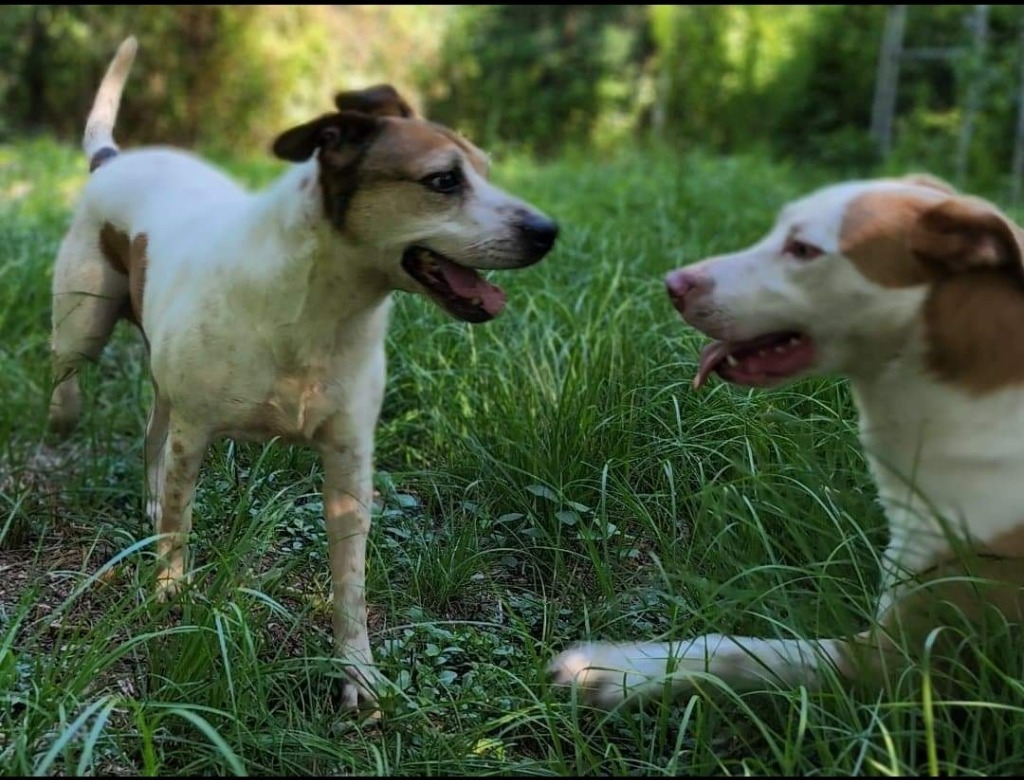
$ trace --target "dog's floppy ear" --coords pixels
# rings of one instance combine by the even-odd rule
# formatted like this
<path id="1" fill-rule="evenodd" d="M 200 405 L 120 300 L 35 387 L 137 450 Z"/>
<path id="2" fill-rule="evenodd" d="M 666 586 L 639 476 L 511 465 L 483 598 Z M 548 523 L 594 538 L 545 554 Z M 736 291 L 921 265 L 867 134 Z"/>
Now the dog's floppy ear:
<path id="1" fill-rule="evenodd" d="M 364 113 L 352 111 L 343 111 L 339 113 L 328 114 L 283 132 L 273 143 L 272 151 L 279 158 L 294 162 L 301 162 L 309 159 L 318 148 L 330 154 L 330 162 L 335 165 L 344 165 L 348 159 L 354 158 L 364 146 L 380 130 L 381 122 L 375 117 Z"/>
<path id="2" fill-rule="evenodd" d="M 335 103 L 339 111 L 357 111 L 376 116 L 392 116 L 406 118 L 412 118 L 415 114 L 411 108 L 394 87 L 389 84 L 380 84 L 361 90 L 341 92 L 335 96 Z"/>
<path id="3" fill-rule="evenodd" d="M 907 174 L 901 177 L 900 180 L 910 184 L 926 187 L 945 193 L 952 195 L 957 194 L 956 188 L 939 178 L 927 173 L 916 172 Z"/>
<path id="4" fill-rule="evenodd" d="M 922 212 L 910 232 L 909 245 L 913 253 L 923 261 L 953 272 L 982 268 L 1010 267 L 1024 273 L 1024 234 L 1021 229 L 991 204 L 979 198 L 960 196 L 941 201 Z"/>

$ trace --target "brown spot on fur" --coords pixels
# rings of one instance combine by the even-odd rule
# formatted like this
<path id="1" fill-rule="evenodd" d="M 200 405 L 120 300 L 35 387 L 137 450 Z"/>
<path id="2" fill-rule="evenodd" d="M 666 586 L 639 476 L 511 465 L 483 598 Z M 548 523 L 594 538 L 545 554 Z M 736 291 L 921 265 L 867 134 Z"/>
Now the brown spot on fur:
<path id="1" fill-rule="evenodd" d="M 380 120 L 380 131 L 360 147 L 355 155 L 349 149 L 340 154 L 327 149 L 321 151 L 320 181 L 325 211 L 334 226 L 344 232 L 348 230 L 347 217 L 352 203 L 359 191 L 380 185 L 408 188 L 413 185 L 416 189 L 405 189 L 404 193 L 395 192 L 391 198 L 396 210 L 423 208 L 421 198 L 428 193 L 419 183 L 422 178 L 443 169 L 449 163 L 444 158 L 444 148 L 451 148 L 451 163 L 463 158 L 484 177 L 488 173 L 486 156 L 448 128 L 427 121 L 392 119 Z M 404 195 L 412 198 L 406 202 Z"/>
<path id="2" fill-rule="evenodd" d="M 949 271 L 957 272 L 986 267 L 1009 266 L 1021 277 L 1024 239 L 1020 229 L 1015 225 L 993 205 L 979 198 L 965 196 L 946 199 L 923 212 L 910 229 L 909 243 L 911 250 L 918 258 Z"/>
<path id="3" fill-rule="evenodd" d="M 847 640 L 839 666 L 840 672 L 849 678 L 875 684 L 880 673 L 892 678 L 910 662 L 921 662 L 927 655 L 932 670 L 941 676 L 933 679 L 938 690 L 949 697 L 964 692 L 956 686 L 965 683 L 970 686 L 970 676 L 977 672 L 980 664 L 976 651 L 986 652 L 995 637 L 1004 633 L 1009 624 L 1017 632 L 1024 620 L 1024 522 L 986 543 L 955 553 L 949 551 L 939 556 L 916 577 L 916 582 L 883 618 L 883 624 Z"/>
<path id="4" fill-rule="evenodd" d="M 127 234 L 115 228 L 110 223 L 104 223 L 100 230 L 99 241 L 101 253 L 113 269 L 119 273 L 128 277 L 128 306 L 122 315 L 141 328 L 143 299 L 148 260 L 147 252 L 148 236 L 143 232 L 130 239 Z"/>
<path id="5" fill-rule="evenodd" d="M 380 84 L 361 90 L 338 93 L 335 97 L 335 103 L 339 111 L 357 111 L 377 116 L 393 116 L 405 118 L 410 118 L 414 116 L 414 112 L 410 106 L 390 84 Z"/>
<path id="6" fill-rule="evenodd" d="M 935 285 L 925 304 L 924 314 L 928 346 L 926 361 L 940 380 L 955 383 L 973 393 L 980 395 L 1005 386 L 1024 382 L 1024 286 L 1004 270 L 979 270 L 946 277 Z"/>
<path id="7" fill-rule="evenodd" d="M 865 277 L 878 284 L 890 288 L 909 287 L 924 284 L 936 278 L 935 270 L 924 263 L 909 250 L 907 243 L 908 230 L 919 218 L 926 208 L 934 202 L 920 196 L 903 192 L 883 192 L 866 193 L 854 199 L 847 205 L 839 237 L 839 251 L 852 262 Z"/>
<path id="8" fill-rule="evenodd" d="M 929 284 L 931 289 L 923 309 L 927 345 L 926 364 L 941 381 L 955 383 L 973 393 L 982 394 L 1007 385 L 1024 382 L 1024 340 L 1015 336 L 1024 332 L 1024 233 L 987 201 L 967 196 L 946 197 L 948 189 L 932 186 L 929 193 L 898 191 L 867 193 L 849 202 L 840 233 L 840 251 L 869 279 L 885 287 L 898 288 Z"/>
<path id="9" fill-rule="evenodd" d="M 89 162 L 89 172 L 92 173 L 107 161 L 117 156 L 119 152 L 112 147 L 103 147 L 93 154 Z"/>
<path id="10" fill-rule="evenodd" d="M 273 152 L 280 158 L 297 162 L 304 161 L 319 152 L 319 180 L 326 218 L 340 231 L 347 232 L 346 218 L 353 198 L 368 183 L 392 182 L 406 187 L 463 160 L 483 177 L 488 176 L 488 160 L 481 150 L 448 128 L 428 121 L 391 115 L 385 108 L 372 113 L 348 110 L 323 116 L 282 133 L 273 143 Z M 420 198 L 426 190 L 409 190 Z M 397 200 L 395 209 L 400 211 L 406 206 Z M 450 157 L 445 158 L 445 147 L 450 148 Z"/>
<path id="11" fill-rule="evenodd" d="M 975 394 L 983 394 L 1006 386 L 1024 382 L 1024 340 L 1018 337 L 1024 330 L 1024 271 L 1022 267 L 1021 230 L 992 205 L 977 198 L 959 197 L 943 201 L 922 214 L 911 235 L 911 248 L 917 257 L 943 272 L 925 303 L 924 312 L 928 350 L 926 357 L 929 366 L 941 380 L 955 383 Z"/>
<path id="12" fill-rule="evenodd" d="M 173 453 L 177 455 L 181 455 L 184 451 L 183 444 L 179 441 L 173 441 L 171 448 Z"/>

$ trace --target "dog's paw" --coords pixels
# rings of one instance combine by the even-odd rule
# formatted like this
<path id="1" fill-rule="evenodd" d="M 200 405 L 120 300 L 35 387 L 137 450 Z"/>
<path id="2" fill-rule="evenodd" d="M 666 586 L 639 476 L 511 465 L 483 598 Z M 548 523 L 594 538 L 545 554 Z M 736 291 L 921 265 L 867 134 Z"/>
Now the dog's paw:
<path id="1" fill-rule="evenodd" d="M 191 576 L 175 576 L 170 573 L 165 572 L 157 576 L 157 581 L 155 595 L 157 603 L 162 604 L 167 604 L 180 598 L 192 581 Z"/>
<path id="2" fill-rule="evenodd" d="M 652 650 L 659 645 L 596 642 L 577 644 L 562 652 L 551 661 L 547 671 L 552 684 L 561 687 L 576 687 L 582 699 L 589 704 L 604 709 L 611 709 L 627 701 L 634 703 L 654 695 L 661 689 L 666 671 L 666 659 Z"/>
<path id="3" fill-rule="evenodd" d="M 340 659 L 344 667 L 345 676 L 341 680 L 340 703 L 342 709 L 356 717 L 362 724 L 374 724 L 382 719 L 377 691 L 382 689 L 384 681 L 375 665 L 366 663 L 358 659 Z"/>

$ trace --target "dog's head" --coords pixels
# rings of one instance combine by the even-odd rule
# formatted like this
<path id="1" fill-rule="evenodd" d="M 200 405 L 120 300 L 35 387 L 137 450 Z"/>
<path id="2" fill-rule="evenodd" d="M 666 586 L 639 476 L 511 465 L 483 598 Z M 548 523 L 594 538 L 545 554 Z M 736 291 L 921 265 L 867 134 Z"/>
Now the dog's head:
<path id="1" fill-rule="evenodd" d="M 799 376 L 830 373 L 869 378 L 896 361 L 918 361 L 924 374 L 980 393 L 1024 378 L 1024 348 L 1016 347 L 1024 330 L 1024 236 L 1019 228 L 989 202 L 960 194 L 943 182 L 923 174 L 904 178 L 850 182 L 824 188 L 783 208 L 770 232 L 753 246 L 732 254 L 715 257 L 673 271 L 665 278 L 669 296 L 686 322 L 717 340 L 703 350 L 694 386 L 699 387 L 712 372 L 733 383 L 761 387 L 777 385 Z"/>
<path id="2" fill-rule="evenodd" d="M 542 259 L 554 245 L 559 226 L 535 208 L 490 183 L 488 158 L 476 146 L 446 127 L 416 117 L 406 101 L 388 84 L 360 91 L 337 94 L 337 111 L 286 131 L 273 144 L 273 152 L 282 159 L 300 163 L 316 156 L 324 215 L 343 240 L 368 250 L 366 256 L 383 263 L 391 285 L 399 289 L 426 293 L 451 315 L 469 322 L 482 322 L 497 316 L 504 304 L 504 292 L 481 277 L 475 269 L 507 269 L 528 266 Z"/>

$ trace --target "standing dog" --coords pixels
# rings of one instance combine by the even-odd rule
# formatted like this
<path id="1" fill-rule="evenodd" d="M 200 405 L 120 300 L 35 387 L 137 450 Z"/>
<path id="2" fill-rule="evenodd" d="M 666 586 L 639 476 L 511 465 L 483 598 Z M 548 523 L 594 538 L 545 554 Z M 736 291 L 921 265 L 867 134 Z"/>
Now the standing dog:
<path id="1" fill-rule="evenodd" d="M 119 152 L 111 132 L 137 43 L 130 37 L 120 46 L 102 82 L 86 126 L 83 145 L 92 171 L 59 252 L 54 273 L 52 354 L 55 383 L 50 409 L 50 427 L 66 433 L 78 419 L 80 403 L 75 371 L 85 359 L 96 359 L 120 317 L 138 325 L 147 345 L 154 395 L 146 436 L 148 511 L 159 535 L 158 593 L 170 595 L 184 576 L 195 483 L 207 444 L 219 437 L 265 440 L 274 437 L 315 446 L 323 457 L 325 510 L 334 602 L 334 640 L 352 678 L 343 691 L 346 706 L 373 705 L 378 678 L 369 644 L 364 593 L 365 549 L 370 519 L 373 444 L 385 383 L 385 335 L 394 289 L 426 294 L 452 316 L 472 323 L 490 320 L 502 310 L 505 294 L 473 270 L 522 268 L 541 260 L 553 246 L 559 228 L 548 217 L 488 182 L 488 162 L 480 150 L 445 127 L 416 118 L 394 89 L 385 85 L 336 96 L 337 110 L 281 134 L 272 145 L 276 156 L 295 163 L 264 192 L 251 193 L 193 155 L 162 147 Z"/>
<path id="2" fill-rule="evenodd" d="M 702 352 L 694 387 L 702 386 L 712 372 L 737 385 L 769 388 L 802 376 L 833 373 L 849 376 L 859 414 L 860 438 L 889 523 L 890 541 L 884 557 L 882 595 L 872 627 L 857 636 L 816 640 L 707 635 L 684 643 L 598 643 L 576 646 L 556 657 L 551 667 L 557 683 L 579 682 L 590 701 L 608 707 L 636 693 L 636 698 L 694 691 L 697 677 L 707 672 L 737 689 L 773 682 L 819 688 L 828 673 L 853 681 L 899 670 L 937 637 L 953 666 L 959 663 L 953 624 L 984 635 L 991 623 L 1019 623 L 1024 615 L 1024 306 L 1024 232 L 989 202 L 960 194 L 931 176 L 913 175 L 898 179 L 848 182 L 823 189 L 784 207 L 770 233 L 750 248 L 673 271 L 666 279 L 669 295 L 686 322 L 717 340 Z"/>

